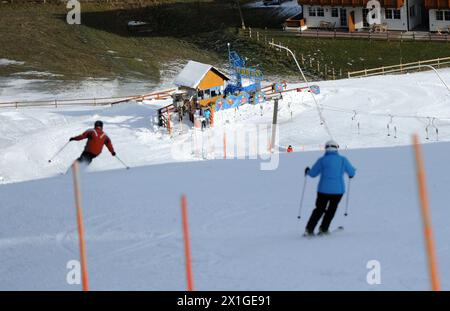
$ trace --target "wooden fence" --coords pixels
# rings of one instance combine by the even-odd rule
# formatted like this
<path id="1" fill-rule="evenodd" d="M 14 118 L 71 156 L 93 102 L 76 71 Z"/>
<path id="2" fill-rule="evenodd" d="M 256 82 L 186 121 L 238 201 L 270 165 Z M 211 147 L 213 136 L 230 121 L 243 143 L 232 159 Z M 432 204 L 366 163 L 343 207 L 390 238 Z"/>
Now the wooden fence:
<path id="1" fill-rule="evenodd" d="M 56 99 L 48 100 L 26 101 L 20 101 L 0 102 L 0 108 L 30 108 L 51 107 L 56 108 L 74 106 L 102 106 L 113 105 L 126 102 L 133 101 L 137 101 L 157 99 L 164 99 L 168 98 L 175 89 L 167 89 L 169 90 L 160 91 L 142 95 L 138 95 L 118 97 L 98 98 L 74 99 Z"/>
<path id="2" fill-rule="evenodd" d="M 450 57 L 440 58 L 390 66 L 384 66 L 376 68 L 356 71 L 344 73 L 342 68 L 336 68 L 334 64 L 325 62 L 318 59 L 305 58 L 303 54 L 298 54 L 296 57 L 304 68 L 308 71 L 309 75 L 315 78 L 328 79 L 333 79 L 331 80 L 346 78 L 377 75 L 393 73 L 402 73 L 407 70 L 409 71 L 412 69 L 407 67 L 419 66 L 414 70 L 423 70 L 429 69 L 424 65 L 430 65 L 437 68 L 450 67 Z M 283 32 L 279 31 L 275 34 L 273 30 L 253 30 L 249 28 L 246 30 L 241 30 L 241 34 L 249 39 L 254 40 L 268 46 L 269 48 L 274 49 L 289 56 L 288 52 L 270 45 L 271 42 L 289 48 L 287 45 L 275 41 L 274 36 L 283 36 Z M 337 39 L 339 36 L 336 31 L 332 32 L 320 31 L 314 31 L 310 33 L 319 33 L 319 39 L 323 33 L 334 33 Z M 401 32 L 392 37 L 393 38 L 402 37 Z M 358 35 L 354 33 L 352 36 L 356 39 Z M 366 33 L 361 33 L 360 36 L 366 36 Z M 406 34 L 403 38 L 403 40 L 407 40 Z M 446 40 L 450 40 L 446 35 Z M 296 54 L 295 49 L 292 53 Z M 386 36 L 386 34 L 382 34 L 381 35 Z M 417 37 L 415 40 L 419 40 Z"/>
<path id="3" fill-rule="evenodd" d="M 424 66 L 432 66 L 437 68 L 448 67 L 450 66 L 450 57 L 446 57 L 444 58 L 440 58 L 408 63 L 403 64 L 388 66 L 383 66 L 375 68 L 361 70 L 352 72 L 348 72 L 348 78 L 361 77 L 366 77 L 371 76 L 388 74 L 397 73 L 403 73 L 411 67 L 418 68 L 415 70 L 421 70 L 422 68 L 429 69 Z"/>
<path id="4" fill-rule="evenodd" d="M 290 36 L 310 38 L 329 38 L 336 39 L 340 38 L 347 39 L 359 39 L 397 41 L 417 41 L 450 42 L 450 36 L 448 33 L 444 33 L 418 32 L 405 32 L 397 31 L 375 32 L 368 31 L 352 32 L 348 32 L 335 29 L 330 31 L 318 29 L 311 29 L 303 31 L 295 31 L 287 29 L 286 30 L 283 35 L 286 36 Z"/>
<path id="5" fill-rule="evenodd" d="M 322 61 L 318 59 L 307 58 L 302 54 L 296 55 L 295 50 L 292 50 L 302 67 L 306 69 L 308 75 L 314 79 L 331 79 L 333 80 L 342 78 L 346 78 L 341 68 L 336 68 L 333 64 Z M 275 47 L 269 43 L 275 43 L 281 46 L 289 47 L 285 45 L 280 42 L 275 41 L 274 37 L 271 36 L 272 32 L 270 31 L 254 30 L 251 28 L 244 30 L 240 30 L 242 35 L 252 40 L 254 40 L 264 45 L 273 50 L 283 53 L 283 56 L 290 57 L 288 52 L 286 50 Z"/>

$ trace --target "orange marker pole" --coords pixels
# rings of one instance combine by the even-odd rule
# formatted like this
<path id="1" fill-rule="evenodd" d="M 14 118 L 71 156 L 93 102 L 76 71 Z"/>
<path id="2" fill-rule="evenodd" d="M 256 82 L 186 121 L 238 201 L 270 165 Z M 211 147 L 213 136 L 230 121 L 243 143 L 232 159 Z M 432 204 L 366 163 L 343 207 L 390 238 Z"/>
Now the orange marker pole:
<path id="1" fill-rule="evenodd" d="M 188 291 L 193 291 L 193 278 L 191 260 L 190 248 L 189 231 L 188 224 L 187 207 L 187 203 L 186 196 L 182 195 L 181 201 L 182 217 L 183 233 L 184 237 L 185 255 L 186 271 L 187 283 Z"/>
<path id="2" fill-rule="evenodd" d="M 168 117 L 168 128 L 169 134 L 171 137 L 172 133 L 171 124 L 171 118 L 170 113 L 171 112 L 167 111 Z"/>
<path id="3" fill-rule="evenodd" d="M 77 215 L 77 219 L 79 239 L 80 256 L 82 279 L 82 285 L 83 291 L 89 291 L 88 278 L 87 265 L 85 244 L 84 235 L 84 231 L 82 211 L 81 204 L 81 194 L 79 178 L 78 169 L 78 163 L 76 160 L 72 166 L 73 177 L 75 196 L 75 200 Z"/>
<path id="4" fill-rule="evenodd" d="M 224 159 L 228 158 L 227 157 L 227 142 L 226 131 L 224 130 L 223 142 L 224 154 Z"/>
<path id="5" fill-rule="evenodd" d="M 426 185 L 426 180 L 423 159 L 418 136 L 416 133 L 413 137 L 415 155 L 416 159 L 418 187 L 422 213 L 424 233 L 426 245 L 426 249 L 428 257 L 429 271 L 431 279 L 431 286 L 433 291 L 440 291 L 440 285 L 438 272 L 437 259 L 435 251 L 431 220 L 427 190 Z"/>

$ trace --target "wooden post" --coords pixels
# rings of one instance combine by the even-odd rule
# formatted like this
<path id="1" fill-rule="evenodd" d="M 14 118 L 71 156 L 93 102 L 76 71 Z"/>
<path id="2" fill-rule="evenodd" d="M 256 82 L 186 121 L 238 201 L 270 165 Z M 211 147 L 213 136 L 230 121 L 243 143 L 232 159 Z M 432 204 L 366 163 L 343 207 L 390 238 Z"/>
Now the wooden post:
<path id="1" fill-rule="evenodd" d="M 84 235 L 84 231 L 82 211 L 81 204 L 81 192 L 78 171 L 79 173 L 78 167 L 78 163 L 79 162 L 75 161 L 72 166 L 72 171 L 74 187 L 75 199 L 76 210 L 77 216 L 77 221 L 79 241 L 80 260 L 82 281 L 82 287 L 83 291 L 89 291 L 88 278 L 87 264 L 85 244 Z"/>
<path id="2" fill-rule="evenodd" d="M 435 250 L 429 206 L 428 196 L 427 192 L 425 171 L 421 149 L 420 147 L 418 135 L 416 133 L 413 138 L 414 147 L 416 162 L 418 188 L 422 214 L 424 235 L 426 244 L 426 250 L 428 258 L 428 264 L 431 283 L 431 287 L 433 291 L 439 291 L 440 289 L 437 261 Z"/>
<path id="3" fill-rule="evenodd" d="M 188 220 L 187 207 L 187 200 L 185 195 L 182 195 L 181 202 L 182 218 L 182 222 L 185 251 L 185 264 L 186 268 L 187 288 L 188 291 L 194 291 L 193 282 L 193 277 L 191 261 L 190 245 L 189 232 Z"/>
<path id="4" fill-rule="evenodd" d="M 332 70 L 333 80 L 337 79 L 336 78 L 335 74 L 335 70 L 333 66 Z"/>
<path id="5" fill-rule="evenodd" d="M 251 40 L 252 36 L 252 31 L 250 26 L 249 28 L 249 37 Z"/>

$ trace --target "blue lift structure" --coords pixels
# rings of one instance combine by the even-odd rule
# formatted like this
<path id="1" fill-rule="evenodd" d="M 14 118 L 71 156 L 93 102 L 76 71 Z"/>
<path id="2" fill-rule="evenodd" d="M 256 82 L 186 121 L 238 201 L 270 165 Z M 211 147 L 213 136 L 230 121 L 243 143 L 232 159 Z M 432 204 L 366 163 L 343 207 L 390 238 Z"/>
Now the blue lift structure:
<path id="1" fill-rule="evenodd" d="M 253 67 L 247 67 L 246 61 L 235 51 L 230 51 L 230 45 L 228 44 L 229 63 L 231 68 L 234 72 L 234 78 L 228 85 L 225 90 L 225 95 L 232 94 L 230 95 L 236 94 L 242 92 L 246 92 L 249 94 L 253 94 L 261 90 L 261 83 L 263 79 L 263 74 L 261 70 Z"/>

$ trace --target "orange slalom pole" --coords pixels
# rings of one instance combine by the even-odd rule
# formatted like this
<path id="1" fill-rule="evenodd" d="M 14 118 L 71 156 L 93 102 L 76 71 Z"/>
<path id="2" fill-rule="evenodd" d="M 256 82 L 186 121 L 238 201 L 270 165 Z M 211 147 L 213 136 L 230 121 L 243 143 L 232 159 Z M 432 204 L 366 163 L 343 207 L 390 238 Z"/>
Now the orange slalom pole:
<path id="1" fill-rule="evenodd" d="M 227 142 L 226 131 L 224 130 L 223 142 L 224 152 L 224 159 L 228 158 L 227 157 Z"/>
<path id="2" fill-rule="evenodd" d="M 184 237 L 185 255 L 186 273 L 187 281 L 187 285 L 188 291 L 192 291 L 194 290 L 193 285 L 193 277 L 191 261 L 190 247 L 189 232 L 188 222 L 187 207 L 187 200 L 185 195 L 182 195 L 181 201 L 182 217 L 183 233 Z"/>
<path id="3" fill-rule="evenodd" d="M 81 265 L 82 281 L 82 285 L 83 291 L 89 291 L 88 278 L 87 265 L 85 244 L 84 235 L 84 230 L 82 213 L 81 202 L 81 194 L 78 170 L 78 163 L 76 160 L 72 166 L 73 179 L 75 195 L 75 199 L 77 215 L 77 219 L 79 239 L 80 257 Z"/>
<path id="4" fill-rule="evenodd" d="M 425 171 L 424 166 L 423 159 L 418 136 L 416 133 L 413 137 L 414 147 L 416 160 L 417 170 L 417 176 L 419 195 L 420 199 L 424 233 L 425 238 L 426 248 L 428 259 L 429 271 L 431 279 L 431 286 L 433 291 L 440 291 L 440 284 L 438 272 L 437 258 L 436 256 L 431 221 L 431 217 L 429 209 L 429 204 L 426 183 Z"/>

